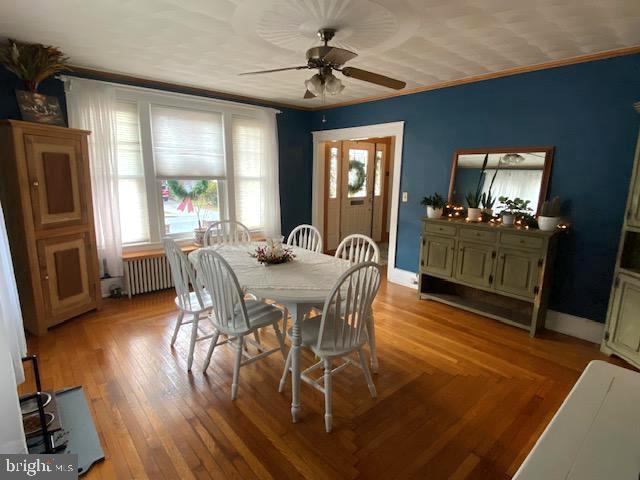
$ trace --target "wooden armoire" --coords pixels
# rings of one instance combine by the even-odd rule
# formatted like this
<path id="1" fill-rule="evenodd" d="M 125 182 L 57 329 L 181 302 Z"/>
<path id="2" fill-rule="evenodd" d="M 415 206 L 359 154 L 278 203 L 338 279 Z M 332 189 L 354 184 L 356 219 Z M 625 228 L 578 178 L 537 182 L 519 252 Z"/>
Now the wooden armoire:
<path id="1" fill-rule="evenodd" d="M 101 297 L 93 215 L 87 137 L 91 132 L 56 126 L 3 119 L 0 123 L 0 198 L 5 218 L 25 328 L 33 334 L 42 335 L 52 326 L 85 312 L 99 307 Z"/>

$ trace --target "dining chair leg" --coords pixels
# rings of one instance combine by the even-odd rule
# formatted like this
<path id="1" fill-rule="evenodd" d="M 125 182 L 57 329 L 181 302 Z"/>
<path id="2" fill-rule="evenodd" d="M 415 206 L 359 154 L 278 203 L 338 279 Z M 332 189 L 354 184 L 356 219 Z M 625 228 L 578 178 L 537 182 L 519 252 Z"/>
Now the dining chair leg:
<path id="1" fill-rule="evenodd" d="M 193 319 L 191 335 L 189 350 L 188 361 L 188 371 L 191 371 L 192 367 L 195 346 L 197 338 L 198 330 L 199 319 L 199 315 L 200 314 L 196 313 L 193 315 Z"/>
<path id="2" fill-rule="evenodd" d="M 241 362 L 243 353 L 242 352 L 244 340 L 243 336 L 239 335 L 237 338 L 235 359 L 234 366 L 232 385 L 231 392 L 231 399 L 234 400 L 236 399 L 237 395 L 239 376 L 239 372 L 241 367 Z"/>
<path id="3" fill-rule="evenodd" d="M 278 391 L 281 393 L 284 389 L 289 372 L 290 368 L 291 360 L 291 350 L 290 350 L 287 355 L 286 357 L 284 369 L 280 382 Z"/>
<path id="4" fill-rule="evenodd" d="M 325 405 L 325 424 L 326 432 L 328 433 L 332 431 L 332 379 L 331 377 L 332 363 L 330 358 L 324 358 L 324 383 Z"/>
<path id="5" fill-rule="evenodd" d="M 182 324 L 182 323 L 184 316 L 184 311 L 180 310 L 177 317 L 170 345 L 174 346 L 177 336 L 179 330 Z"/>
<path id="6" fill-rule="evenodd" d="M 361 348 L 358 349 L 358 353 L 360 364 L 364 374 L 372 398 L 377 398 L 377 393 L 376 388 L 372 380 L 371 374 L 368 366 L 363 352 Z"/>
<path id="7" fill-rule="evenodd" d="M 273 325 L 275 332 L 279 345 L 283 358 L 286 362 L 287 355 L 285 349 L 284 338 L 279 328 L 278 322 L 276 320 Z"/>
<path id="8" fill-rule="evenodd" d="M 206 372 L 210 364 L 211 357 L 214 350 L 217 344 L 220 334 L 220 332 L 216 329 L 207 353 L 206 359 L 203 368 L 203 372 Z"/>
<path id="9" fill-rule="evenodd" d="M 375 375 L 378 373 L 378 362 L 376 345 L 375 330 L 375 324 L 373 316 L 373 313 L 371 313 L 367 326 L 367 331 L 369 343 L 371 369 Z"/>
<path id="10" fill-rule="evenodd" d="M 255 330 L 253 333 L 254 338 L 256 342 L 256 343 L 260 345 L 260 334 L 259 330 Z"/>

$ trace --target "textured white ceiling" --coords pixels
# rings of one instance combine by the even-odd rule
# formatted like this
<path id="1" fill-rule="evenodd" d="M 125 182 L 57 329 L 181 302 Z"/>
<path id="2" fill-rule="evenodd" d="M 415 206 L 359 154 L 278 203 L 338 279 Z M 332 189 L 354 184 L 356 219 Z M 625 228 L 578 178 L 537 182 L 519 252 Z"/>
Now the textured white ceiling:
<path id="1" fill-rule="evenodd" d="M 356 51 L 360 55 L 348 64 L 407 81 L 408 88 L 421 86 L 640 44 L 640 0 L 23 0 L 17 1 L 1 0 L 0 5 L 0 36 L 60 46 L 70 57 L 74 65 L 305 106 L 320 106 L 320 99 L 303 100 L 304 80 L 312 75 L 312 71 L 291 71 L 251 77 L 238 77 L 240 72 L 305 64 L 305 49 L 319 43 L 315 34 L 318 28 L 326 26 L 339 28 L 333 44 Z M 327 104 L 383 94 L 390 90 L 351 79 L 345 79 L 346 88 L 339 96 L 327 97 Z"/>

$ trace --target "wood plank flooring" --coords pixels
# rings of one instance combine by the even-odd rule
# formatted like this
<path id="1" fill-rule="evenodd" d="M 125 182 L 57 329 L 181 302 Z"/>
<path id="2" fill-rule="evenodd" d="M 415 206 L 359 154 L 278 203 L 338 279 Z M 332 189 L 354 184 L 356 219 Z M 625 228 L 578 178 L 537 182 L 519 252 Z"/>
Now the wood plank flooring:
<path id="1" fill-rule="evenodd" d="M 107 457 L 84 478 L 136 478 L 165 479 L 217 478 L 232 479 L 273 478 L 348 479 L 357 478 L 500 479 L 512 476 L 588 362 L 593 359 L 606 359 L 595 345 L 548 331 L 531 340 L 526 332 L 440 304 L 417 300 L 414 290 L 384 284 L 374 305 L 381 372 L 374 377 L 379 397 L 372 400 L 360 371 L 349 367 L 334 378 L 334 432 L 328 435 L 323 430 L 323 395 L 303 383 L 301 390 L 304 416 L 299 424 L 290 423 L 290 385 L 282 395 L 276 391 L 284 360 L 278 355 L 241 369 L 238 400 L 230 401 L 232 353 L 228 347 L 217 348 L 207 373 L 200 371 L 208 344 L 198 344 L 192 375 L 186 372 L 189 326 L 181 330 L 174 350 L 169 345 L 176 312 L 170 291 L 105 302 L 102 311 L 87 314 L 53 329 L 46 337 L 28 339 L 30 351 L 39 355 L 45 389 L 82 384 Z M 274 336 L 264 333 L 264 342 L 275 346 Z M 314 359 L 306 353 L 302 365 L 310 365 Z"/>

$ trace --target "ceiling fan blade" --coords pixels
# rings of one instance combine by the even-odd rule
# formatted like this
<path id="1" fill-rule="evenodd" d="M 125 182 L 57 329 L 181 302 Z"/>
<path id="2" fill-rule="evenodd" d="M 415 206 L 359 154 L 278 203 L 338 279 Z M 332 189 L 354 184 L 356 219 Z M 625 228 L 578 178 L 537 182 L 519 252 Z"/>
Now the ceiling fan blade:
<path id="1" fill-rule="evenodd" d="M 246 75 L 250 75 L 261 74 L 277 72 L 283 71 L 294 70 L 298 70 L 311 68 L 309 66 L 305 65 L 306 66 L 289 67 L 276 69 L 257 71 L 240 73 L 239 76 Z"/>
<path id="2" fill-rule="evenodd" d="M 342 65 L 353 58 L 357 57 L 357 54 L 348 50 L 336 47 L 332 47 L 330 51 L 327 54 L 323 56 L 323 60 L 328 64 L 335 65 Z"/>
<path id="3" fill-rule="evenodd" d="M 315 98 L 317 96 L 311 92 L 307 89 L 303 97 L 305 99 Z"/>
<path id="4" fill-rule="evenodd" d="M 344 67 L 341 71 L 345 76 L 372 83 L 397 90 L 402 89 L 406 86 L 406 82 L 398 80 L 378 74 L 364 70 L 352 67 Z"/>

